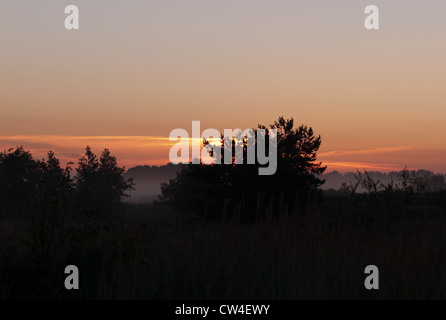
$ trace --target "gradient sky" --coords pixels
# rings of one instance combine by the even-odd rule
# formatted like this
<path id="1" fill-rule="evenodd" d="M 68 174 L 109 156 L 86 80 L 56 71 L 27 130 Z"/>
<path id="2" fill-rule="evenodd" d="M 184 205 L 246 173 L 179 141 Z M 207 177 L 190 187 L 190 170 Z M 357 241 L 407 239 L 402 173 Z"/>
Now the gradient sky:
<path id="1" fill-rule="evenodd" d="M 331 168 L 344 171 L 359 168 L 386 170 L 399 169 L 406 165 L 410 168 L 423 168 L 446 174 L 446 34 L 446 1 L 322 0 L 303 1 L 293 0 L 174 0 L 143 1 L 83 0 L 76 1 L 44 0 L 0 0 L 0 145 L 1 149 L 22 144 L 40 158 L 51 147 L 60 158 L 67 161 L 78 158 L 87 143 L 98 153 L 107 146 L 126 165 L 168 163 L 169 144 L 166 140 L 171 130 L 181 127 L 191 132 L 191 121 L 200 119 L 202 128 L 248 128 L 271 123 L 281 115 L 311 126 L 323 139 L 319 157 Z M 80 30 L 70 32 L 64 28 L 64 7 L 71 4 L 78 5 L 80 12 Z M 371 3 L 380 8 L 380 31 L 367 31 L 364 27 L 364 8 Z"/>

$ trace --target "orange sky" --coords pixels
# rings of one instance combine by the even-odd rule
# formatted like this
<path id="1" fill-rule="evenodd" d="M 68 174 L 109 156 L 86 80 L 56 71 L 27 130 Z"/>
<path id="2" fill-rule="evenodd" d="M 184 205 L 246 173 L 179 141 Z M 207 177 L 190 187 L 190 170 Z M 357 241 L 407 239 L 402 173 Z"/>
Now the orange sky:
<path id="1" fill-rule="evenodd" d="M 80 31 L 64 30 L 64 5 L 55 0 L 34 1 L 2 0 L 0 15 L 0 35 L 2 42 L 0 57 L 0 145 L 1 149 L 22 144 L 40 158 L 49 147 L 66 160 L 76 159 L 88 143 L 98 152 L 107 146 L 126 165 L 167 163 L 169 148 L 167 138 L 171 130 L 181 127 L 189 131 L 193 120 L 201 121 L 202 129 L 249 128 L 271 123 L 280 116 L 295 118 L 296 123 L 310 125 L 323 139 L 319 157 L 332 169 L 351 170 L 364 167 L 385 170 L 399 169 L 405 166 L 446 173 L 446 107 L 446 43 L 443 39 L 446 32 L 446 2 L 438 0 L 423 1 L 373 1 L 380 9 L 381 30 L 367 31 L 364 27 L 364 9 L 369 1 L 350 1 L 240 0 L 211 1 L 197 0 L 135 1 L 77 0 L 81 16 Z"/>
<path id="2" fill-rule="evenodd" d="M 90 145 L 95 153 L 99 155 L 105 146 L 111 150 L 114 155 L 118 157 L 119 163 L 129 168 L 136 165 L 162 165 L 167 164 L 170 147 L 176 142 L 170 142 L 168 137 L 140 136 L 59 136 L 51 135 L 29 136 L 0 136 L 0 149 L 6 149 L 12 146 L 24 145 L 26 149 L 31 151 L 36 159 L 45 158 L 48 150 L 54 150 L 57 156 L 64 164 L 70 161 L 76 163 L 82 155 L 86 144 Z M 343 172 L 355 170 L 356 168 L 369 170 L 388 171 L 400 170 L 405 166 L 412 169 L 425 168 L 425 157 L 430 159 L 430 170 L 441 172 L 444 167 L 445 151 L 441 149 L 422 149 L 423 157 L 419 157 L 420 150 L 410 146 L 402 146 L 404 147 L 345 150 L 328 150 L 324 147 L 319 154 L 319 159 L 328 165 L 328 171 L 338 170 Z"/>

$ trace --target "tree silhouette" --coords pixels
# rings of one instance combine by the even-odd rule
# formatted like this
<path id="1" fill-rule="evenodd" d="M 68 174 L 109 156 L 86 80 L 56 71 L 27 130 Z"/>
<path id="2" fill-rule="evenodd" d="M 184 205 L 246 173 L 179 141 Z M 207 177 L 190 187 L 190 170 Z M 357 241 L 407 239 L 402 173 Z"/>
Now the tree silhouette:
<path id="1" fill-rule="evenodd" d="M 64 235 L 63 231 L 64 225 L 64 221 L 71 208 L 71 204 L 73 189 L 73 182 L 70 175 L 71 169 L 69 162 L 65 168 L 60 167 L 60 162 L 55 156 L 54 151 L 48 151 L 46 160 L 40 160 L 36 162 L 35 196 L 33 203 L 33 208 L 31 216 L 31 222 L 32 246 L 38 250 L 38 258 L 43 260 L 59 245 L 64 242 Z"/>
<path id="2" fill-rule="evenodd" d="M 34 221 L 41 219 L 39 228 L 51 218 L 52 224 L 68 211 L 96 212 L 114 209 L 127 195 L 127 191 L 132 189 L 133 184 L 132 179 L 125 179 L 123 175 L 125 171 L 125 167 L 119 167 L 116 157 L 112 156 L 108 148 L 103 151 L 99 160 L 88 145 L 86 151 L 79 161 L 76 170 L 77 175 L 75 181 L 71 180 L 71 162 L 63 169 L 53 151 L 49 151 L 46 160 L 34 160 L 30 152 L 21 146 L 0 152 L 0 212 L 9 214 L 28 213 L 40 213 L 39 217 L 33 215 Z"/>
<path id="3" fill-rule="evenodd" d="M 304 125 L 294 128 L 294 119 L 285 120 L 282 116 L 274 124 L 270 125 L 270 129 L 276 129 L 278 133 L 278 147 L 279 159 L 282 163 L 282 166 L 295 170 L 301 173 L 308 173 L 318 175 L 322 174 L 326 170 L 327 166 L 322 166 L 322 162 L 316 162 L 317 158 L 317 152 L 319 149 L 322 141 L 320 136 L 315 136 L 312 128 Z M 324 182 L 320 180 L 314 180 L 313 182 L 315 187 L 319 186 Z M 263 126 L 259 126 L 259 128 L 266 128 Z"/>
<path id="4" fill-rule="evenodd" d="M 98 173 L 97 173 L 99 165 L 98 159 L 89 146 L 87 146 L 85 150 L 85 154 L 79 159 L 78 163 L 78 167 L 76 169 L 77 174 L 76 177 L 76 182 L 75 205 L 77 210 L 82 211 L 94 211 L 98 200 L 94 193 L 97 191 L 100 186 Z"/>
<path id="5" fill-rule="evenodd" d="M 47 160 L 37 161 L 38 179 L 38 184 L 39 198 L 44 198 L 53 202 L 59 199 L 67 201 L 70 199 L 73 188 L 73 182 L 70 175 L 71 171 L 70 163 L 64 168 L 61 167 L 59 159 L 57 159 L 53 151 L 50 150 L 47 154 Z"/>
<path id="6" fill-rule="evenodd" d="M 213 165 L 185 165 L 174 180 L 161 185 L 162 194 L 159 201 L 174 205 L 180 210 L 195 212 L 202 216 L 217 218 L 237 211 L 243 221 L 252 221 L 265 215 L 265 207 L 269 206 L 277 212 L 281 210 L 290 212 L 289 208 L 305 204 L 311 195 L 318 195 L 318 188 L 325 182 L 318 178 L 327 168 L 317 161 L 317 152 L 321 144 L 321 136 L 315 136 L 313 129 L 304 125 L 295 128 L 293 118 L 286 120 L 282 116 L 267 128 L 261 124 L 257 128 L 265 130 L 265 135 L 269 136 L 269 129 L 277 129 L 277 170 L 275 174 L 262 176 L 258 174 L 258 169 L 261 165 L 257 161 L 253 164 L 247 164 L 247 139 L 232 139 L 232 143 L 221 138 L 221 148 L 220 155 L 210 154 L 215 158 L 219 156 L 223 159 L 225 146 L 229 146 L 233 152 L 231 164 Z M 236 164 L 236 150 L 243 153 L 243 164 Z M 253 130 L 255 137 L 255 149 L 258 149 L 259 130 Z M 243 144 L 242 148 L 236 148 L 237 143 Z M 268 144 L 264 152 L 269 153 Z M 210 144 L 205 141 L 205 146 Z"/>
<path id="7" fill-rule="evenodd" d="M 78 210 L 85 212 L 91 212 L 95 213 L 115 210 L 117 205 L 127 196 L 126 191 L 133 189 L 133 183 L 132 179 L 125 179 L 123 175 L 125 171 L 125 167 L 119 167 L 117 163 L 116 157 L 112 156 L 108 149 L 104 149 L 99 160 L 96 155 L 92 152 L 90 147 L 86 146 L 86 151 L 83 157 L 79 159 L 76 180 L 77 178 L 75 203 Z"/>
<path id="8" fill-rule="evenodd" d="M 0 153 L 0 212 L 19 214 L 32 208 L 32 201 L 35 195 L 37 171 L 37 163 L 32 157 L 31 153 L 20 146 Z"/>
<path id="9" fill-rule="evenodd" d="M 125 179 L 123 175 L 126 172 L 125 167 L 120 167 L 118 166 L 116 157 L 112 156 L 109 149 L 104 149 L 102 153 L 100 158 L 99 163 L 98 173 L 100 178 L 101 184 L 100 193 L 101 191 L 101 197 L 105 203 L 113 206 L 121 202 L 125 198 L 129 196 L 126 192 L 133 189 L 133 179 Z"/>

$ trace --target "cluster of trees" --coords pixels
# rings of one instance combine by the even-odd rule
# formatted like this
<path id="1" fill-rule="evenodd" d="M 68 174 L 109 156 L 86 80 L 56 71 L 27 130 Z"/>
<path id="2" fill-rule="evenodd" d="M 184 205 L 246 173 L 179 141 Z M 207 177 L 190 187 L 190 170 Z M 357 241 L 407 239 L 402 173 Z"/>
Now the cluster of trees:
<path id="1" fill-rule="evenodd" d="M 235 141 L 233 141 L 233 160 L 231 164 L 207 165 L 184 165 L 175 178 L 166 183 L 162 184 L 160 202 L 170 204 L 183 211 L 188 211 L 209 218 L 218 218 L 226 216 L 238 215 L 243 222 L 251 222 L 263 218 L 267 210 L 274 212 L 289 212 L 298 206 L 305 205 L 310 199 L 319 194 L 319 187 L 325 182 L 318 177 L 327 169 L 321 162 L 317 162 L 317 152 L 321 144 L 321 137 L 315 135 L 312 128 L 304 125 L 295 128 L 293 118 L 287 120 L 281 117 L 268 127 L 277 130 L 277 170 L 275 174 L 262 176 L 258 174 L 259 163 L 251 164 L 246 164 L 247 146 L 247 140 L 243 140 L 243 164 L 235 164 Z M 220 156 L 224 156 L 224 137 L 222 137 Z M 257 130 L 254 130 L 256 151 L 257 153 Z M 268 135 L 268 130 L 266 126 L 260 124 L 257 129 L 265 129 Z M 265 152 L 269 152 L 267 146 Z"/>
<path id="2" fill-rule="evenodd" d="M 0 203 L 0 214 L 14 214 L 40 212 L 62 213 L 67 211 L 89 213 L 97 213 L 109 210 L 114 210 L 123 198 L 127 196 L 126 192 L 132 189 L 133 183 L 131 179 L 125 179 L 123 175 L 125 168 L 118 166 L 116 158 L 110 154 L 109 150 L 105 148 L 98 160 L 88 145 L 86 151 L 80 160 L 73 176 L 70 162 L 63 168 L 52 150 L 48 152 L 47 159 L 37 160 L 33 158 L 31 153 L 20 146 L 0 153 Z"/>

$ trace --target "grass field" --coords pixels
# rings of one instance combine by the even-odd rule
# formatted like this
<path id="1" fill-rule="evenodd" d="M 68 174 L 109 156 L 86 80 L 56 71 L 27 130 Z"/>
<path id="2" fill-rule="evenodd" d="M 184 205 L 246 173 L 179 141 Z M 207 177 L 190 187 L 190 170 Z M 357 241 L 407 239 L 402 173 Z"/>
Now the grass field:
<path id="1" fill-rule="evenodd" d="M 446 298 L 445 256 L 446 252 L 446 218 L 443 206 L 403 206 L 399 208 L 353 204 L 344 199 L 330 199 L 290 215 L 282 214 L 278 220 L 272 219 L 272 213 L 261 223 L 245 225 L 232 221 L 223 223 L 198 220 L 167 208 L 148 205 L 127 204 L 120 215 L 91 219 L 67 218 L 56 224 L 50 219 L 32 219 L 28 217 L 2 218 L 0 225 L 0 298 L 5 299 L 224 299 L 410 299 Z M 69 291 L 64 288 L 64 270 L 66 265 L 76 265 L 80 272 L 80 289 Z M 364 288 L 365 267 L 372 264 L 378 266 L 380 273 L 380 289 L 369 291 Z"/>

